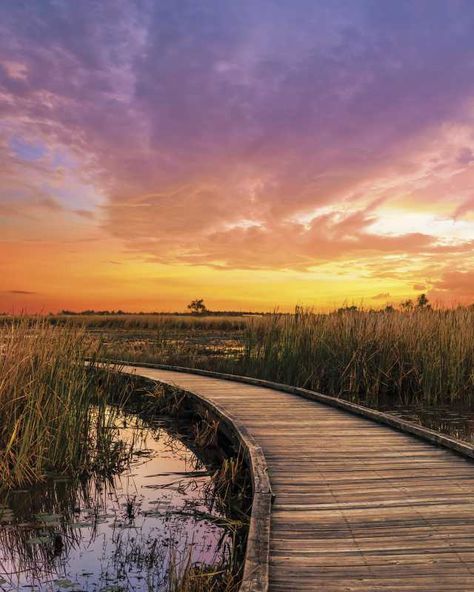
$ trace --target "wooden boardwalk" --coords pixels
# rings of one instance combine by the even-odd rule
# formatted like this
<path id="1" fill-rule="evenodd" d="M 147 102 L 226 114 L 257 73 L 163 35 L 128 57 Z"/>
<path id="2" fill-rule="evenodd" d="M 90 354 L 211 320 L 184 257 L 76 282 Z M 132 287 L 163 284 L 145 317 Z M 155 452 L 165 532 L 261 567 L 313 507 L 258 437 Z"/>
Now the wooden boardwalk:
<path id="1" fill-rule="evenodd" d="M 272 511 L 270 550 L 270 591 L 275 592 L 319 591 L 324 592 L 474 592 L 474 463 L 454 453 L 361 417 L 290 394 L 267 388 L 196 375 L 148 368 L 127 368 L 137 374 L 179 386 L 215 402 L 244 424 L 263 449 L 267 460 L 272 487 L 276 497 Z"/>

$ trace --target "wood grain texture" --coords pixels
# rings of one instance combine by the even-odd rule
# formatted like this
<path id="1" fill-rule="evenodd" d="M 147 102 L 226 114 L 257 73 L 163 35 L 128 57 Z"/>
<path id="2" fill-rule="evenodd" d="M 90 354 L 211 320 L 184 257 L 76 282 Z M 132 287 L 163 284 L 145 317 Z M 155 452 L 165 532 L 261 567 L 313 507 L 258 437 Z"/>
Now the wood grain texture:
<path id="1" fill-rule="evenodd" d="M 269 574 L 271 591 L 378 592 L 474 592 L 474 465 L 471 460 L 446 449 L 340 409 L 271 388 L 167 370 L 129 366 L 125 370 L 196 393 L 213 402 L 236 419 L 262 448 L 268 464 L 271 485 L 275 496 L 272 512 Z"/>

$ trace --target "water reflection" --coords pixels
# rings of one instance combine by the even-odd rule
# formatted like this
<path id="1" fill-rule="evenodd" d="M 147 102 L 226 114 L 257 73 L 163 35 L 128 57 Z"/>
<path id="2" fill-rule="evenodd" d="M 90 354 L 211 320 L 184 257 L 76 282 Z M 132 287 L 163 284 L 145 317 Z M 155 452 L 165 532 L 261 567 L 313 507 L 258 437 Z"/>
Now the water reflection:
<path id="1" fill-rule="evenodd" d="M 111 479 L 98 479 L 84 483 L 70 481 L 60 476 L 51 475 L 47 482 L 34 489 L 5 492 L 0 498 L 0 591 L 55 591 L 60 590 L 109 592 L 166 590 L 170 560 L 178 570 L 190 561 L 211 565 L 229 557 L 233 538 L 210 496 L 210 474 L 208 469 L 186 443 L 187 435 L 179 432 L 177 425 L 165 420 L 146 425 L 137 416 L 121 415 L 118 420 L 118 436 L 131 450 L 131 463 L 121 474 Z"/>
<path id="2" fill-rule="evenodd" d="M 413 405 L 409 406 L 405 405 L 395 406 L 394 405 L 382 407 L 382 410 L 408 421 L 429 428 L 457 439 L 465 441 L 470 443 L 474 443 L 474 411 L 469 409 L 444 406 L 440 406 L 424 407 L 420 405 Z"/>
<path id="3" fill-rule="evenodd" d="M 428 428 L 456 439 L 470 443 L 474 443 L 474 411 L 473 402 L 469 401 L 463 402 L 454 402 L 450 405 L 444 404 L 428 403 L 424 401 L 420 401 L 409 404 L 398 401 L 391 397 L 373 400 L 369 397 L 365 398 L 356 393 L 346 393 L 342 398 L 355 403 L 379 410 L 398 417 L 406 421 Z"/>

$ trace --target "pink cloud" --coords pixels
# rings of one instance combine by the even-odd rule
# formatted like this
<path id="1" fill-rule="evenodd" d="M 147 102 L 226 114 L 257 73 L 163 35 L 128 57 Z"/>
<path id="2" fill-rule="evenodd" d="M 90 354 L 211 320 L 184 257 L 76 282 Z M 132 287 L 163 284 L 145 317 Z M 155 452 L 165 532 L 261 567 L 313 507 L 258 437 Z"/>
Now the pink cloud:
<path id="1" fill-rule="evenodd" d="M 444 302 L 448 302 L 451 304 L 461 303 L 470 304 L 474 304 L 474 271 L 470 270 L 448 270 L 441 275 L 440 279 L 434 282 L 433 288 L 429 293 L 430 298 Z"/>
<path id="2" fill-rule="evenodd" d="M 80 164 L 80 176 L 94 184 L 103 199 L 95 212 L 73 204 L 71 209 L 85 222 L 101 219 L 104 230 L 132 250 L 160 262 L 247 268 L 288 268 L 305 269 L 328 261 L 349 258 L 378 258 L 379 270 L 386 264 L 379 259 L 387 255 L 414 256 L 446 262 L 452 254 L 469 257 L 469 241 L 446 244 L 427 232 L 404 232 L 389 236 L 371 232 L 370 225 L 380 217 L 380 205 L 404 199 L 406 215 L 418 207 L 436 212 L 440 204 L 450 203 L 457 216 L 465 215 L 472 207 L 472 149 L 465 134 L 457 141 L 452 130 L 468 128 L 473 123 L 468 103 L 474 92 L 472 63 L 462 59 L 472 51 L 472 19 L 464 4 L 446 13 L 421 4 L 404 9 L 395 3 L 389 8 L 361 2 L 342 16 L 335 5 L 323 11 L 318 3 L 297 6 L 229 5 L 215 12 L 204 4 L 179 10 L 174 3 L 121 2 L 96 5 L 90 12 L 73 3 L 63 10 L 30 8 L 1 9 L 0 52 L 8 64 L 22 64 L 21 76 L 11 76 L 12 69 L 4 69 L 1 85 L 4 134 L 40 137 L 51 152 L 64 147 Z M 0 171 L 6 190 L 2 210 L 12 212 L 16 204 L 6 197 L 21 178 L 25 214 L 31 208 L 55 209 L 51 196 L 33 193 L 57 172 L 53 165 L 25 162 L 10 154 L 9 168 Z M 404 26 L 393 27 L 387 12 Z"/>
<path id="3" fill-rule="evenodd" d="M 454 212 L 454 217 L 457 218 L 461 217 L 465 215 L 470 212 L 474 211 L 474 195 L 472 195 L 464 201 L 463 202 L 462 204 L 458 206 Z"/>

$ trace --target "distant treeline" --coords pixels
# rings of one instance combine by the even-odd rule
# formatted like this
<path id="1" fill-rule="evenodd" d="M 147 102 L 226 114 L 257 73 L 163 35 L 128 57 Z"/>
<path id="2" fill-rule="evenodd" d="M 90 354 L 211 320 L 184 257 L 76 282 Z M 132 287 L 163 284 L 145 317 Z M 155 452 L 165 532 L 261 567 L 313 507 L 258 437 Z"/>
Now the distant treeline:
<path id="1" fill-rule="evenodd" d="M 182 312 L 160 312 L 156 311 L 146 312 L 126 312 L 128 311 L 118 310 L 87 310 L 76 312 L 78 311 L 63 310 L 58 313 L 49 313 L 49 316 L 113 316 L 117 315 L 128 316 L 202 316 L 221 316 L 230 317 L 253 316 L 260 316 L 274 313 L 268 312 L 234 311 L 212 311 L 206 309 L 204 313 Z"/>

